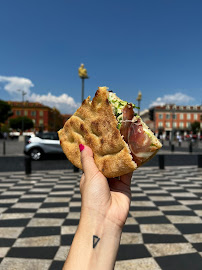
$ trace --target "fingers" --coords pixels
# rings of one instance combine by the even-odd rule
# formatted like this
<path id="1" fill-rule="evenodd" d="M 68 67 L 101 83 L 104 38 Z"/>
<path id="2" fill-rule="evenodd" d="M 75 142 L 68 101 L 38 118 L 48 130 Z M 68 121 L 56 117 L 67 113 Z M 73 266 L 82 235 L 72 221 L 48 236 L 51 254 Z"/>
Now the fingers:
<path id="1" fill-rule="evenodd" d="M 93 154 L 93 153 L 90 147 L 81 145 L 79 145 L 81 153 L 81 160 L 82 166 L 85 176 L 86 179 L 90 179 L 96 175 L 99 171 L 94 161 Z"/>

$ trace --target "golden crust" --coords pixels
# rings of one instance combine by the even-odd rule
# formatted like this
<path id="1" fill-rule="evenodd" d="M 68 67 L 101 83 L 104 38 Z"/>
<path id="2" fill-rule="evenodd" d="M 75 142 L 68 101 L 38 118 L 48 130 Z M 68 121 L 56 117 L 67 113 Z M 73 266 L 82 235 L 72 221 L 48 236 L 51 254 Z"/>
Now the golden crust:
<path id="1" fill-rule="evenodd" d="M 99 87 L 91 103 L 89 96 L 82 104 L 80 107 L 71 118 L 67 121 L 62 129 L 58 131 L 58 133 L 62 149 L 69 160 L 78 168 L 82 169 L 80 158 L 79 144 L 88 145 L 93 150 L 95 162 L 99 170 L 108 178 L 117 177 L 130 172 L 134 171 L 137 167 L 136 163 L 132 159 L 128 145 L 126 144 L 117 128 L 117 120 L 113 113 L 112 108 L 108 100 L 108 92 L 106 87 Z"/>

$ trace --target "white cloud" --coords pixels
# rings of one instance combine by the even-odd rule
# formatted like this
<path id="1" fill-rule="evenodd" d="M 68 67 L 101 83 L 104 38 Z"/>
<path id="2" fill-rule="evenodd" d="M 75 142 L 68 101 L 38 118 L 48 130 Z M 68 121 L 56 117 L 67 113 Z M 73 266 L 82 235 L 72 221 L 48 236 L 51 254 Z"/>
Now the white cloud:
<path id="1" fill-rule="evenodd" d="M 0 83 L 4 84 L 4 90 L 5 90 L 11 95 L 20 95 L 22 94 L 18 91 L 19 89 L 26 92 L 28 96 L 31 93 L 30 88 L 34 86 L 34 85 L 31 80 L 30 80 L 26 78 L 16 77 L 0 76 Z"/>
<path id="2" fill-rule="evenodd" d="M 161 106 L 165 104 L 169 104 L 184 105 L 188 105 L 195 100 L 193 97 L 187 95 L 180 92 L 178 92 L 172 95 L 164 95 L 163 97 L 159 97 L 149 105 L 149 107 L 158 106 L 160 105 Z"/>
<path id="3" fill-rule="evenodd" d="M 22 94 L 18 89 L 22 90 L 27 93 L 26 94 L 25 99 L 31 102 L 37 102 L 41 103 L 50 107 L 55 107 L 62 113 L 74 113 L 76 110 L 80 105 L 80 103 L 76 103 L 74 99 L 70 96 L 66 94 L 63 94 L 59 96 L 52 95 L 50 92 L 46 95 L 42 95 L 31 92 L 30 88 L 35 86 L 34 85 L 30 79 L 20 77 L 16 77 L 0 76 L 0 84 L 3 84 L 4 88 L 3 89 L 8 92 L 12 99 L 19 100 L 21 100 Z"/>
<path id="4" fill-rule="evenodd" d="M 61 111 L 59 112 L 66 113 L 74 113 L 76 110 L 80 105 L 80 103 L 76 103 L 73 98 L 67 95 L 68 94 L 63 94 L 59 96 L 52 95 L 50 92 L 46 95 L 41 95 L 33 93 L 31 95 L 29 98 L 29 101 L 42 103 L 43 104 L 51 107 L 55 107 Z"/>

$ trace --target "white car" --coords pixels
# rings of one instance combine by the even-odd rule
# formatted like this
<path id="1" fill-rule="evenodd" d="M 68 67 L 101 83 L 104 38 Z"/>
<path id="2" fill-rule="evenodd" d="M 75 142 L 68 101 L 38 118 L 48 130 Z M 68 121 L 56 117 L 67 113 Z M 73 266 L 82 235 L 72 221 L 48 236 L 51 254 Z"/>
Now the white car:
<path id="1" fill-rule="evenodd" d="M 25 146 L 24 153 L 28 155 L 34 160 L 39 160 L 47 154 L 61 154 L 63 153 L 58 136 L 59 135 L 55 132 L 49 132 L 45 133 L 42 133 L 35 136 L 37 137 L 32 137 L 28 140 L 26 145 Z"/>

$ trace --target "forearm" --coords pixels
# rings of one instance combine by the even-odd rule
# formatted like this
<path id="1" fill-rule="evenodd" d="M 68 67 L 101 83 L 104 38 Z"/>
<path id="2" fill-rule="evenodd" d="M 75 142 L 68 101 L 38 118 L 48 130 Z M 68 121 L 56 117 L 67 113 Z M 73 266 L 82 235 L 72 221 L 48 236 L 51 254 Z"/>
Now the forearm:
<path id="1" fill-rule="evenodd" d="M 121 234 L 122 231 L 120 227 L 112 221 L 105 217 L 99 214 L 91 212 L 89 213 L 82 214 L 80 222 L 76 233 L 67 259 L 64 266 L 63 270 L 86 270 L 92 270 L 97 270 L 101 269 L 110 270 L 114 269 L 114 266 L 120 242 Z"/>

